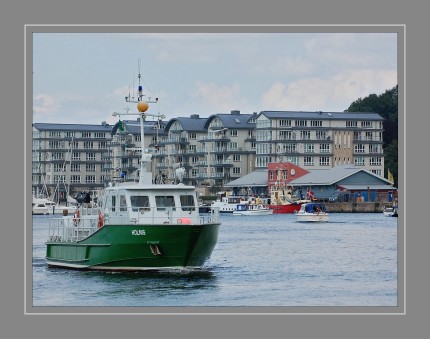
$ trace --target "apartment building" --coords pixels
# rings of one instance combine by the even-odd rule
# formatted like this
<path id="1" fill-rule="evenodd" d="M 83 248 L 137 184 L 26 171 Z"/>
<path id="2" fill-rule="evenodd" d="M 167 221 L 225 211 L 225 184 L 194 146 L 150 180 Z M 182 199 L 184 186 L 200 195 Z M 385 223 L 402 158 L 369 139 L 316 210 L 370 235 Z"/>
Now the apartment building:
<path id="1" fill-rule="evenodd" d="M 175 178 L 174 168 L 181 164 L 186 170 L 184 178 L 185 183 L 197 186 L 222 186 L 230 181 L 250 172 L 254 169 L 255 155 L 255 118 L 257 114 L 242 114 L 236 110 L 229 114 L 219 113 L 206 118 L 201 118 L 196 114 L 186 117 L 180 117 L 172 119 L 167 123 L 165 130 L 167 136 L 160 139 L 158 152 L 155 156 L 156 160 L 156 168 L 167 178 Z"/>
<path id="2" fill-rule="evenodd" d="M 144 123 L 144 144 L 147 152 L 153 153 L 153 165 L 154 182 L 176 181 L 175 169 L 182 165 L 185 169 L 184 183 L 199 186 L 223 186 L 256 170 L 267 170 L 268 164 L 275 162 L 290 162 L 305 169 L 325 169 L 342 165 L 354 164 L 382 177 L 384 172 L 383 137 L 383 118 L 375 113 L 268 111 L 250 114 L 242 114 L 236 110 L 229 113 L 219 113 L 203 119 L 196 114 L 186 117 L 173 118 L 167 122 L 155 119 Z M 74 193 L 85 190 L 100 188 L 111 180 L 133 181 L 138 179 L 141 155 L 140 118 L 133 120 L 124 120 L 120 129 L 105 123 L 98 125 L 33 123 L 32 184 L 34 194 L 44 193 L 54 198 L 65 199 L 67 192 Z"/>
<path id="3" fill-rule="evenodd" d="M 285 111 L 261 111 L 256 118 L 256 169 L 266 169 L 269 162 L 290 162 L 305 169 L 321 169 L 350 164 L 362 167 L 379 176 L 383 177 L 384 169 L 383 138 L 383 119 L 378 113 L 358 112 L 321 112 Z"/>
<path id="4" fill-rule="evenodd" d="M 105 123 L 98 125 L 62 124 L 34 123 L 32 130 L 32 190 L 34 195 L 47 195 L 54 199 L 61 201 L 66 199 L 68 193 L 103 187 L 110 178 L 107 169 L 110 162 L 109 156 L 109 144 L 111 137 L 112 126 Z"/>

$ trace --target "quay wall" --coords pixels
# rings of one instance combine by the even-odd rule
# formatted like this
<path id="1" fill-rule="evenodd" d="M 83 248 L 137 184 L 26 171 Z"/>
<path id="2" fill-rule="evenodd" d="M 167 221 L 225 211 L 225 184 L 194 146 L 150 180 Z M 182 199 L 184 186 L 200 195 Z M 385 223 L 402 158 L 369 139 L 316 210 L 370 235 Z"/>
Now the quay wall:
<path id="1" fill-rule="evenodd" d="M 377 202 L 327 202 L 325 203 L 330 213 L 331 212 L 334 213 L 339 212 L 362 213 L 376 213 L 383 212 L 384 204 Z"/>

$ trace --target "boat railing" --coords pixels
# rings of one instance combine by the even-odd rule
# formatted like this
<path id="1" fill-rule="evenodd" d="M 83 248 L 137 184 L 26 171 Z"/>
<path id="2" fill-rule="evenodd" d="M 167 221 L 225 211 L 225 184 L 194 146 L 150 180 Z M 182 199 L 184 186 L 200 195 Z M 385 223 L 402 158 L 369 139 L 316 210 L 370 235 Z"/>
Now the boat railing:
<path id="1" fill-rule="evenodd" d="M 75 218 L 72 216 L 65 216 L 67 217 L 55 218 L 51 218 L 49 221 L 48 242 L 76 242 L 86 238 L 97 231 L 98 228 L 97 225 L 98 220 L 95 218 L 87 218 L 85 217 Z"/>

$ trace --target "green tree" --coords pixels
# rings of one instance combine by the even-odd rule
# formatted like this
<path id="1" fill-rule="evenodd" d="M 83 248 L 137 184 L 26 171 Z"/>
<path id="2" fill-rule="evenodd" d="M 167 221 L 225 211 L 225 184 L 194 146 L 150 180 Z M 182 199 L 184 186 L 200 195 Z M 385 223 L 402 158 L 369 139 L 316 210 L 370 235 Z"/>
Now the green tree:
<path id="1" fill-rule="evenodd" d="M 385 159 L 385 171 L 384 176 L 387 177 L 387 171 L 390 170 L 394 177 L 395 183 L 397 183 L 398 173 L 398 86 L 396 86 L 380 95 L 372 94 L 364 98 L 360 98 L 353 102 L 345 112 L 374 112 L 380 114 L 384 119 L 383 144 Z"/>

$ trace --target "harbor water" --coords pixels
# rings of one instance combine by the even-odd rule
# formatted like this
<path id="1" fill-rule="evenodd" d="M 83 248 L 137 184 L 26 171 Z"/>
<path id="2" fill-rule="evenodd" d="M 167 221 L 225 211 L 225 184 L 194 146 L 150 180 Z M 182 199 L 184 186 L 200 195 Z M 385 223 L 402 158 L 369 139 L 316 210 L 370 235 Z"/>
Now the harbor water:
<path id="1" fill-rule="evenodd" d="M 118 273 L 83 271 L 47 267 L 45 256 L 49 216 L 33 216 L 32 306 L 143 306 L 180 306 L 184 307 L 201 306 L 392 306 L 398 306 L 397 265 L 397 218 L 386 217 L 381 213 L 331 213 L 329 223 L 297 223 L 294 214 L 288 215 L 277 214 L 261 216 L 242 216 L 222 215 L 218 242 L 211 257 L 201 270 L 182 272 L 158 272 Z"/>

